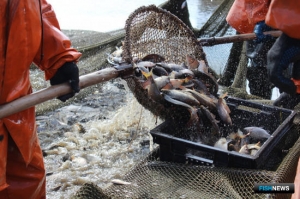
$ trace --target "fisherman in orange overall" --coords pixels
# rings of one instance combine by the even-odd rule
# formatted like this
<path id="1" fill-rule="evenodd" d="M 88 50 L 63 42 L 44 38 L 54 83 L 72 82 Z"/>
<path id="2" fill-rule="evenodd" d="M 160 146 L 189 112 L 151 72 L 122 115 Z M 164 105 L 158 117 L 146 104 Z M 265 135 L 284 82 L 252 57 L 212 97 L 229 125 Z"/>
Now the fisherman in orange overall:
<path id="1" fill-rule="evenodd" d="M 0 54 L 0 105 L 8 103 L 23 96 L 28 95 L 32 92 L 32 88 L 30 84 L 29 73 L 30 66 L 32 62 L 45 72 L 45 79 L 50 81 L 51 85 L 59 84 L 65 82 L 69 82 L 73 92 L 69 94 L 59 97 L 60 101 L 65 101 L 79 91 L 79 72 L 76 64 L 81 54 L 71 47 L 70 41 L 61 31 L 55 14 L 51 6 L 44 0 L 2 0 L 0 3 Z M 46 198 L 45 177 L 45 170 L 43 161 L 43 157 L 36 130 L 35 115 L 35 108 L 33 107 L 9 116 L 0 120 L 0 199 L 35 199 Z"/>

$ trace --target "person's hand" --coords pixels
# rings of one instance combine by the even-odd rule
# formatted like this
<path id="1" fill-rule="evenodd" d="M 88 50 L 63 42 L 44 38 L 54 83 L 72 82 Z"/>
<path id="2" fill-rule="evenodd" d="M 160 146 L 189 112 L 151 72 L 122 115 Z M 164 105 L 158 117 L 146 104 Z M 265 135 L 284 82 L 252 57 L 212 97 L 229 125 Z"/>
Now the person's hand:
<path id="1" fill-rule="evenodd" d="M 273 38 L 274 40 L 274 37 L 268 34 L 267 35 L 263 34 L 263 32 L 273 30 L 273 29 L 266 24 L 265 21 L 260 21 L 262 22 L 259 22 L 255 25 L 254 30 L 255 36 L 256 34 L 256 39 L 253 41 L 256 43 L 260 43 L 272 40 Z"/>
<path id="2" fill-rule="evenodd" d="M 72 92 L 68 94 L 57 97 L 57 99 L 62 100 L 60 101 L 64 102 L 70 98 L 71 98 L 77 93 L 80 91 L 79 82 L 79 70 L 77 66 L 74 62 L 67 62 L 59 68 L 55 74 L 50 80 L 50 83 L 51 85 L 55 85 L 60 84 L 65 82 L 69 82 L 72 89 Z"/>

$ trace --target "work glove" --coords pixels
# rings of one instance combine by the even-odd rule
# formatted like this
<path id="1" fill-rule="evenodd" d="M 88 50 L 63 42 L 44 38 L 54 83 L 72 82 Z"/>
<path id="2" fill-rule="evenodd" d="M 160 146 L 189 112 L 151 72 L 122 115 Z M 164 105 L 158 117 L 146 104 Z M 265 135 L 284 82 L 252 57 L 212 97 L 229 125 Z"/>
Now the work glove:
<path id="1" fill-rule="evenodd" d="M 57 99 L 62 100 L 60 101 L 64 102 L 70 98 L 71 98 L 77 93 L 80 91 L 79 82 L 79 70 L 77 66 L 74 62 L 67 62 L 59 68 L 55 74 L 50 80 L 50 84 L 53 85 L 61 84 L 62 83 L 69 82 L 72 89 L 72 92 L 68 94 L 57 97 Z"/>
<path id="2" fill-rule="evenodd" d="M 300 94 L 293 95 L 293 96 L 288 94 L 284 92 L 282 92 L 278 98 L 274 101 L 273 105 L 276 106 L 280 106 L 278 107 L 282 106 L 284 108 L 290 109 L 294 109 L 295 106 L 299 103 L 300 103 Z"/>
<path id="3" fill-rule="evenodd" d="M 259 22 L 255 25 L 254 30 L 255 36 L 256 34 L 256 39 L 253 40 L 256 44 L 261 43 L 268 41 L 269 41 L 276 39 L 272 36 L 267 34 L 268 35 L 263 34 L 263 32 L 268 31 L 274 30 L 266 24 L 265 21 L 260 21 L 262 22 Z"/>

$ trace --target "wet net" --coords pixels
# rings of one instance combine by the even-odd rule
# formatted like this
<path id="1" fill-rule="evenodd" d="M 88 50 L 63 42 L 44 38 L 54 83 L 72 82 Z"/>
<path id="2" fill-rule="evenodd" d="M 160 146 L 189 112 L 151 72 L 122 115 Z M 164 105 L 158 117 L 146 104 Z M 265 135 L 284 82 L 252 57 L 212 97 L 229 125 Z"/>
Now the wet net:
<path id="1" fill-rule="evenodd" d="M 192 164 L 188 162 L 182 164 L 160 160 L 161 148 L 157 147 L 152 153 L 138 164 L 121 179 L 126 183 L 121 185 L 113 184 L 106 189 L 102 189 L 95 184 L 89 183 L 83 185 L 73 197 L 77 199 L 82 198 L 232 198 L 290 198 L 291 194 L 262 194 L 254 193 L 253 188 L 255 183 L 283 183 L 293 182 L 298 159 L 300 154 L 299 123 L 299 118 L 297 114 L 293 119 L 292 126 L 289 131 L 278 143 L 270 153 L 264 166 L 259 169 L 247 169 L 224 167 L 217 167 L 203 163 L 197 164 Z M 179 64 L 185 61 L 187 54 L 191 54 L 200 60 L 204 60 L 209 67 L 205 53 L 195 37 L 193 32 L 181 21 L 177 17 L 166 11 L 153 6 L 139 8 L 130 15 L 126 23 L 126 32 L 123 55 L 123 59 L 128 62 L 132 62 L 133 57 L 141 58 L 149 54 L 158 54 L 164 57 L 167 62 L 171 62 Z M 133 76 L 125 80 L 139 103 L 156 115 L 164 119 L 168 119 L 169 115 L 174 114 L 174 109 L 171 111 L 160 104 L 149 100 L 147 92 L 143 89 L 138 81 Z M 245 93 L 245 79 L 242 79 L 248 61 L 237 55 L 239 61 L 236 68 L 236 73 L 242 75 L 235 78 L 231 83 L 236 86 L 225 88 L 231 94 L 239 93 L 239 97 L 247 99 L 259 99 Z M 270 100 L 255 101 L 270 104 Z M 214 69 L 210 69 L 210 74 L 215 77 Z M 243 83 L 235 82 L 240 80 Z M 177 110 L 176 113 L 181 112 Z"/>

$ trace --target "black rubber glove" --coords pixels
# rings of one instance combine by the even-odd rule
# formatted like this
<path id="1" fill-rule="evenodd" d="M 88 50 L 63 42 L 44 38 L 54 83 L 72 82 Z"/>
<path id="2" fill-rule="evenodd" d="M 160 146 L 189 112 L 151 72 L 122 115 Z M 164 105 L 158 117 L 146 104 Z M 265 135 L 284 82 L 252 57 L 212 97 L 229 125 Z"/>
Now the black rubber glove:
<path id="1" fill-rule="evenodd" d="M 273 30 L 273 29 L 266 24 L 265 21 L 260 21 L 262 22 L 259 22 L 255 25 L 254 30 L 255 36 L 256 34 L 256 39 L 252 41 L 254 41 L 256 43 L 260 43 L 276 39 L 273 36 L 269 35 L 262 34 L 264 33 L 262 32 Z"/>
<path id="2" fill-rule="evenodd" d="M 54 76 L 50 79 L 50 83 L 51 85 L 55 85 L 60 84 L 65 82 L 69 82 L 73 92 L 72 92 L 68 94 L 57 97 L 57 99 L 62 100 L 60 101 L 64 102 L 70 98 L 71 98 L 77 93 L 80 91 L 79 82 L 79 70 L 77 66 L 74 62 L 66 62 L 65 64 L 58 69 Z"/>

